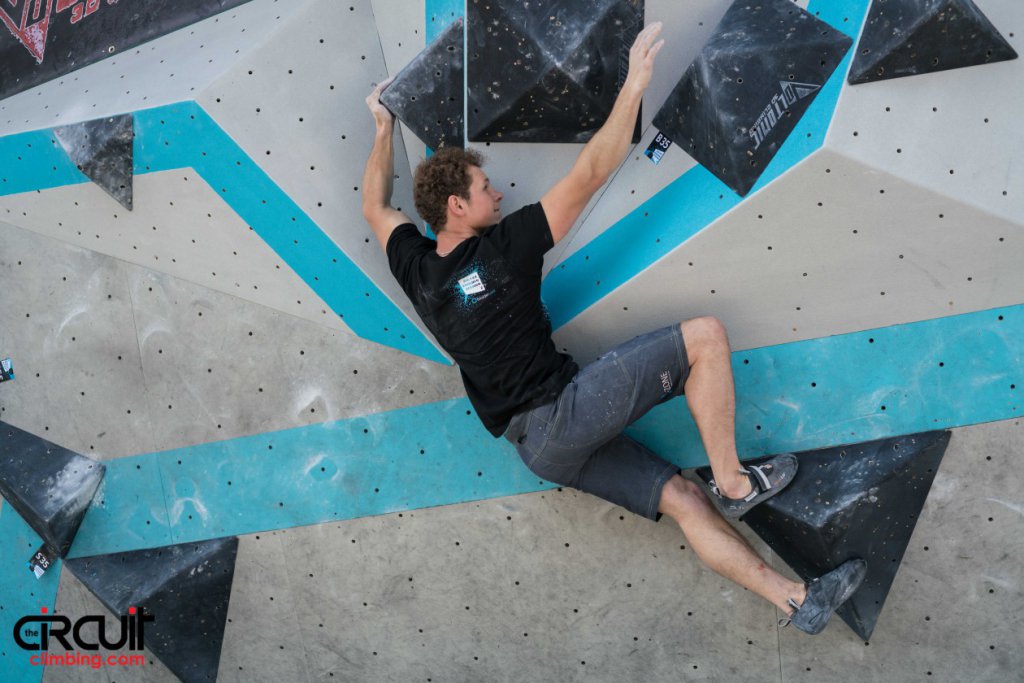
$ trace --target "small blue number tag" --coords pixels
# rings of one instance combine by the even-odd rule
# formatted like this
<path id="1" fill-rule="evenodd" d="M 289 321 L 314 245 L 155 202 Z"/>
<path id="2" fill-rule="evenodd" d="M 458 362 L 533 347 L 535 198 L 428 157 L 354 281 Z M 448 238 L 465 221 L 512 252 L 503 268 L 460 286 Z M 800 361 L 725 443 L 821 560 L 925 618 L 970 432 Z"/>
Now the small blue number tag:
<path id="1" fill-rule="evenodd" d="M 671 140 L 660 132 L 659 132 L 652 142 L 645 151 L 644 153 L 654 164 L 658 164 L 672 144 Z"/>

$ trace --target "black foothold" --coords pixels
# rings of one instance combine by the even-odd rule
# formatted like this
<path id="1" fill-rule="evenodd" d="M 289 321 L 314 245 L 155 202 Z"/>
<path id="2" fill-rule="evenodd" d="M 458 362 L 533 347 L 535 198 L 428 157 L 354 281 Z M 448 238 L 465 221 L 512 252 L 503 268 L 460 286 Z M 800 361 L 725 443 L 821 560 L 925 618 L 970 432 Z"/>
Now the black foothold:
<path id="1" fill-rule="evenodd" d="M 800 453 L 798 472 L 788 488 L 751 510 L 743 519 L 805 582 L 822 575 L 850 559 L 861 558 L 868 563 L 867 575 L 858 591 L 835 612 L 865 641 L 870 638 L 952 434 L 945 430 Z M 699 468 L 696 473 L 707 482 L 711 477 L 710 468 Z"/>
<path id="2" fill-rule="evenodd" d="M 848 76 L 850 85 L 1015 59 L 1018 55 L 972 0 L 873 0 Z"/>
<path id="3" fill-rule="evenodd" d="M 755 3 L 737 0 L 728 10 L 710 38 L 654 118 L 654 126 L 740 195 L 745 195 L 755 183 L 851 46 L 851 39 L 788 0 L 765 0 Z"/>
<path id="4" fill-rule="evenodd" d="M 116 616 L 127 615 L 132 606 L 154 616 L 155 620 L 144 625 L 144 645 L 184 682 L 214 681 L 217 677 L 238 546 L 238 537 L 230 537 L 114 554 L 69 559 L 65 561 L 67 568 Z"/>
<path id="5" fill-rule="evenodd" d="M 426 48 L 403 69 L 381 95 L 381 102 L 426 144 L 433 149 L 464 146 L 463 112 L 464 108 L 464 47 L 463 19 L 459 18 L 449 26 Z"/>
<path id="6" fill-rule="evenodd" d="M 471 141 L 508 142 L 587 142 L 606 120 L 628 72 L 629 50 L 642 26 L 644 15 L 644 0 L 537 0 L 530 2 L 471 2 L 467 4 L 468 134 Z M 639 115 L 633 140 L 639 142 Z"/>
<path id="7" fill-rule="evenodd" d="M 65 557 L 105 472 L 103 464 L 0 421 L 0 493 L 14 509 L 58 556 Z"/>
<path id="8" fill-rule="evenodd" d="M 130 113 L 55 128 L 54 133 L 61 146 L 80 171 L 130 211 L 133 205 L 133 142 L 134 136 L 133 117 Z"/>

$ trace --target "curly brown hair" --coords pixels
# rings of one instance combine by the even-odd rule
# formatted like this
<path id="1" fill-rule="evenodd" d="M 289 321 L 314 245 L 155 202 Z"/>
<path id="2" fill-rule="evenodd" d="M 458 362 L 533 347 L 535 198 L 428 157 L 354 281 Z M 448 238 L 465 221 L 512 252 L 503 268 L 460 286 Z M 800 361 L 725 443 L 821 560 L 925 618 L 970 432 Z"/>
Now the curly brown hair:
<path id="1" fill-rule="evenodd" d="M 471 181 L 468 166 L 482 166 L 484 160 L 481 154 L 476 151 L 454 147 L 443 147 L 418 165 L 414 175 L 414 202 L 418 213 L 436 232 L 444 229 L 447 217 L 447 202 L 449 196 L 455 195 L 468 200 Z"/>

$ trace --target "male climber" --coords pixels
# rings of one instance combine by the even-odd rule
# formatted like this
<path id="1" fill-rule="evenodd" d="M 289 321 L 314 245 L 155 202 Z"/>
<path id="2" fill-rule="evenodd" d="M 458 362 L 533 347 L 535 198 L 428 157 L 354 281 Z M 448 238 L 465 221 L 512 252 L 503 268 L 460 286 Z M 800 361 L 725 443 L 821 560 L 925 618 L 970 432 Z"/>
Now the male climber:
<path id="1" fill-rule="evenodd" d="M 699 317 L 634 338 L 583 368 L 553 346 L 551 325 L 540 300 L 543 255 L 567 234 L 594 193 L 600 189 L 627 154 L 642 95 L 650 82 L 655 58 L 664 41 L 655 42 L 662 25 L 655 22 L 639 33 L 630 51 L 628 74 L 606 122 L 583 148 L 572 169 L 537 202 L 502 218 L 501 196 L 481 169 L 482 157 L 471 150 L 443 149 L 417 166 L 413 193 L 418 213 L 436 231 L 436 242 L 423 236 L 405 214 L 391 207 L 394 117 L 378 100 L 388 82 L 380 84 L 366 100 L 376 122 L 376 135 L 363 180 L 363 213 L 386 252 L 392 271 L 429 330 L 458 363 L 466 391 L 484 426 L 495 436 L 509 439 L 531 471 L 544 479 L 591 493 L 655 521 L 666 513 L 676 521 L 701 560 L 712 569 L 775 604 L 801 631 L 819 633 L 836 608 L 856 590 L 866 571 L 863 560 L 851 560 L 807 585 L 789 580 L 767 566 L 722 514 L 735 519 L 791 482 L 798 462 L 788 453 L 758 466 L 741 467 L 735 446 L 735 401 L 728 339 L 723 325 L 713 317 Z M 714 477 L 711 494 L 722 515 L 698 486 L 680 475 L 679 470 L 621 432 L 654 405 L 684 393 L 708 454 Z"/>

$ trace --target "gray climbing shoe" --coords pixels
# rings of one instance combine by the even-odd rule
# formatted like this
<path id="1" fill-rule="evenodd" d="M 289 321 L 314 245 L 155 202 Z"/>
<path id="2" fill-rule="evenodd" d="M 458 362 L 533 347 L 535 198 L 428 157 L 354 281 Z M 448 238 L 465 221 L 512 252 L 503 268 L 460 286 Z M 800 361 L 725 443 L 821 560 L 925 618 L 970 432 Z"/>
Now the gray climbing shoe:
<path id="1" fill-rule="evenodd" d="M 707 483 L 712 493 L 711 498 L 723 516 L 730 519 L 738 519 L 753 507 L 780 492 L 793 480 L 798 466 L 798 460 L 794 454 L 782 454 L 758 464 L 741 467 L 740 472 L 747 475 L 752 485 L 751 493 L 741 499 L 732 499 L 722 495 L 713 479 Z"/>
<path id="2" fill-rule="evenodd" d="M 779 623 L 784 626 L 790 623 L 800 630 L 813 635 L 820 633 L 826 626 L 835 610 L 853 595 L 864 579 L 867 571 L 867 563 L 861 559 L 852 559 L 826 574 L 813 580 L 807 587 L 807 593 L 803 604 L 798 607 L 791 598 L 788 603 L 795 610 L 788 620 L 783 620 Z"/>

